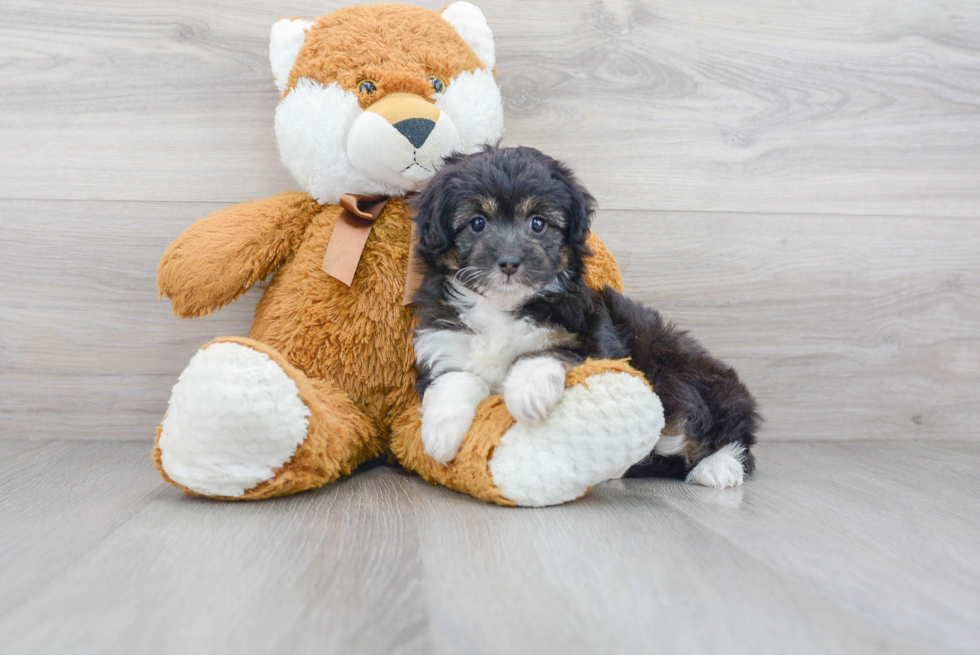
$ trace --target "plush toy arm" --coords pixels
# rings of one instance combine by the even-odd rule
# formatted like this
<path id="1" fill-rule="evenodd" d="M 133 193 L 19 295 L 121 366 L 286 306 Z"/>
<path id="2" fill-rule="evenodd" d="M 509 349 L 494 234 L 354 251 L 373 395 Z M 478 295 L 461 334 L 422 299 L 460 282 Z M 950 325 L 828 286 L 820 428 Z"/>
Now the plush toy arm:
<path id="1" fill-rule="evenodd" d="M 160 295 L 170 297 L 175 315 L 185 318 L 204 316 L 234 300 L 277 268 L 297 246 L 308 223 L 321 207 L 306 193 L 288 192 L 258 201 L 242 203 L 216 212 L 196 222 L 171 244 L 161 259 L 157 279 Z"/>
<path id="2" fill-rule="evenodd" d="M 589 287 L 600 292 L 605 286 L 609 286 L 618 292 L 623 293 L 624 285 L 618 264 L 612 255 L 594 233 L 590 233 L 585 243 L 593 255 L 586 260 L 585 280 Z"/>

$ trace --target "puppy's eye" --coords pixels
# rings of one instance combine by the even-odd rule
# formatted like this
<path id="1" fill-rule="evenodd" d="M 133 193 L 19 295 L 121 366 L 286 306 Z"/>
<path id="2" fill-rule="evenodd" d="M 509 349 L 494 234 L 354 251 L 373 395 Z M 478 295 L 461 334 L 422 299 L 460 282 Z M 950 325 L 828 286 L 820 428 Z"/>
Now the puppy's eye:
<path id="1" fill-rule="evenodd" d="M 427 77 L 427 81 L 429 82 L 436 93 L 441 93 L 445 90 L 446 84 L 441 77 L 434 75 Z"/>
<path id="2" fill-rule="evenodd" d="M 547 223 L 543 217 L 539 216 L 532 216 L 529 222 L 529 226 L 532 232 L 539 234 L 543 233 L 547 227 Z"/>
<path id="3" fill-rule="evenodd" d="M 377 88 L 374 82 L 368 79 L 366 79 L 361 81 L 358 85 L 358 90 L 363 93 L 369 94 L 373 94 L 377 89 Z"/>
<path id="4" fill-rule="evenodd" d="M 484 231 L 486 227 L 486 220 L 483 216 L 479 216 L 479 215 L 472 218 L 469 223 L 469 227 L 473 232 L 478 233 Z"/>

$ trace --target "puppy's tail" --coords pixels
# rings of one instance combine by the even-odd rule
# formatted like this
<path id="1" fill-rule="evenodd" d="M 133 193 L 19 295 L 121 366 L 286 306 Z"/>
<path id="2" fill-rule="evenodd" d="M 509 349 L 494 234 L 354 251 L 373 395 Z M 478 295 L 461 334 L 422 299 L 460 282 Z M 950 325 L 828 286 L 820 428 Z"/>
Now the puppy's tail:
<path id="1" fill-rule="evenodd" d="M 755 400 L 732 367 L 713 357 L 699 342 L 664 319 L 659 313 L 607 288 L 602 295 L 616 329 L 630 352 L 633 366 L 644 373 L 663 403 L 667 425 L 683 425 L 684 445 L 677 453 L 651 454 L 627 473 L 631 476 L 683 477 L 697 462 L 729 444 L 738 444 L 744 448 L 743 469 L 750 474 L 754 468 L 754 459 L 748 449 L 756 442 L 755 434 L 762 420 Z"/>
<path id="2" fill-rule="evenodd" d="M 688 473 L 689 467 L 685 459 L 680 456 L 666 456 L 651 452 L 648 456 L 633 466 L 625 472 L 624 478 L 652 477 L 684 479 Z"/>

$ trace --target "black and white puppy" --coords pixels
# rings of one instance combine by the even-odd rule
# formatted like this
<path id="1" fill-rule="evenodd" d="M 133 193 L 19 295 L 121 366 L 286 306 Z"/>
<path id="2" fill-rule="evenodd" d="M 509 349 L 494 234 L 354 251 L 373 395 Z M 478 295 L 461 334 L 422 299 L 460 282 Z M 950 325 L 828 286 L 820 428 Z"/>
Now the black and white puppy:
<path id="1" fill-rule="evenodd" d="M 664 320 L 657 311 L 640 305 L 611 289 L 595 292 L 583 280 L 588 237 L 595 202 L 566 166 L 534 149 L 486 147 L 481 153 L 451 157 L 415 200 L 419 237 L 417 252 L 425 268 L 424 281 L 414 300 L 420 318 L 414 341 L 422 406 L 422 437 L 427 454 L 443 463 L 453 459 L 473 419 L 479 403 L 493 393 L 502 393 L 508 409 L 517 421 L 541 421 L 562 397 L 566 372 L 587 358 L 626 358 L 650 380 L 664 407 L 666 427 L 652 454 L 628 471 L 627 476 L 670 476 L 713 487 L 737 486 L 755 466 L 750 450 L 759 420 L 754 400 L 733 369 L 711 356 L 697 341 Z"/>

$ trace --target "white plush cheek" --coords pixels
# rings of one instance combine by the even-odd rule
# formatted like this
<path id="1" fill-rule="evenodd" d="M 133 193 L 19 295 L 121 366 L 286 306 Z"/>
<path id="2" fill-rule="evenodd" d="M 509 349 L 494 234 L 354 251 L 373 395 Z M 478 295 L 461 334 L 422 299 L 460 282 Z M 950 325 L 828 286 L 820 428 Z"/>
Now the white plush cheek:
<path id="1" fill-rule="evenodd" d="M 354 170 L 347 156 L 347 136 L 356 120 L 363 113 L 355 96 L 334 83 L 326 87 L 313 80 L 302 78 L 276 108 L 275 129 L 281 159 L 300 186 L 322 204 L 336 203 L 344 192 L 368 195 L 397 195 L 400 190 Z"/>
<path id="2" fill-rule="evenodd" d="M 460 151 L 468 153 L 474 152 L 485 144 L 495 144 L 503 135 L 503 109 L 500 91 L 490 70 L 480 70 L 461 73 L 451 80 L 445 92 L 437 98 L 435 104 L 451 118 L 459 135 Z"/>

